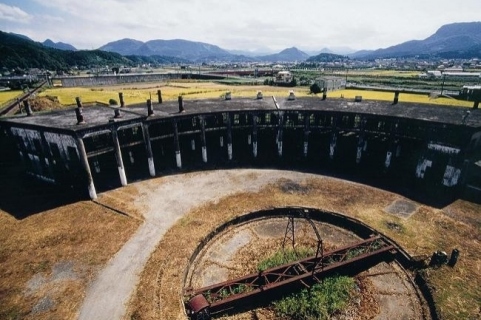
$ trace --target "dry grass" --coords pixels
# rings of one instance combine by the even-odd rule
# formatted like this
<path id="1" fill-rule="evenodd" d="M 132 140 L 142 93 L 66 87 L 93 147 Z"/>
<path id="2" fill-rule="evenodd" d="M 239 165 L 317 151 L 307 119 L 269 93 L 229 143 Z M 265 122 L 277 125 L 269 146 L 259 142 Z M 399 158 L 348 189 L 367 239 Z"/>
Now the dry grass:
<path id="1" fill-rule="evenodd" d="M 90 201 L 67 201 L 59 202 L 57 198 L 68 197 L 64 192 L 43 187 L 36 187 L 22 182 L 12 175 L 12 177 L 2 176 L 0 210 L 0 319 L 75 319 L 89 282 L 100 268 L 115 254 L 130 237 L 140 224 L 137 220 L 121 215 Z"/>
<path id="2" fill-rule="evenodd" d="M 481 237 L 479 212 L 480 206 L 458 201 L 451 206 L 474 218 L 477 225 L 460 222 L 445 215 L 439 210 L 422 205 L 408 221 L 385 213 L 383 209 L 399 196 L 387 192 L 337 180 L 321 178 L 310 181 L 307 185 L 309 192 L 302 194 L 283 192 L 279 185 L 268 187 L 258 193 L 244 193 L 227 197 L 216 203 L 208 203 L 192 211 L 167 232 L 150 259 L 144 271 L 136 294 L 131 302 L 129 311 L 132 316 L 141 319 L 184 319 L 181 306 L 182 278 L 188 259 L 203 236 L 221 223 L 252 211 L 279 206 L 302 206 L 319 208 L 343 213 L 361 220 L 396 240 L 401 245 L 412 255 L 430 255 L 433 250 L 442 249 L 448 251 L 456 247 L 461 249 L 462 256 L 455 268 L 444 267 L 428 271 L 428 278 L 435 289 L 435 298 L 443 319 L 470 319 L 479 316 L 481 277 L 480 263 L 481 251 L 479 243 Z M 401 231 L 388 228 L 388 221 L 403 226 Z"/>

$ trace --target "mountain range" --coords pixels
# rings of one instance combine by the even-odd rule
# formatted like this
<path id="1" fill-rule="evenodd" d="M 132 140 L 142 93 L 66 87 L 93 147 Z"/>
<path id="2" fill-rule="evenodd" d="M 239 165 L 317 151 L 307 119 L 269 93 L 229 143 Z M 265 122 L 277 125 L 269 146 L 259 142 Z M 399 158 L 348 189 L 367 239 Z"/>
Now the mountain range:
<path id="1" fill-rule="evenodd" d="M 447 55 L 456 56 L 462 56 L 481 57 L 481 22 L 469 22 L 467 23 L 456 23 L 445 25 L 438 29 L 434 34 L 423 40 L 413 40 L 389 47 L 372 51 L 365 51 L 352 54 L 351 57 L 356 58 L 381 58 L 406 57 L 420 55 L 427 55 L 443 57 Z"/>
<path id="2" fill-rule="evenodd" d="M 413 40 L 389 47 L 375 50 L 363 50 L 355 52 L 346 47 L 341 47 L 334 50 L 327 48 L 317 51 L 304 52 L 294 47 L 286 49 L 276 54 L 260 55 L 254 55 L 247 52 L 235 50 L 230 51 L 211 44 L 177 39 L 173 40 L 154 40 L 143 42 L 132 39 L 124 39 L 108 43 L 98 49 L 118 53 L 124 55 L 135 55 L 146 56 L 153 55 L 174 56 L 192 61 L 217 60 L 240 61 L 244 60 L 255 61 L 303 61 L 309 57 L 323 53 L 331 53 L 347 55 L 352 58 L 363 59 L 426 56 L 431 57 L 457 57 L 462 58 L 481 57 L 481 22 L 467 22 L 444 25 L 431 36 L 423 40 Z"/>
<path id="3" fill-rule="evenodd" d="M 122 39 L 117 41 L 111 42 L 99 48 L 99 50 L 114 52 L 126 56 L 130 55 L 143 56 L 159 55 L 176 57 L 192 61 L 233 61 L 237 62 L 242 61 L 268 61 L 272 62 L 283 61 L 304 61 L 310 56 L 294 47 L 285 49 L 278 53 L 258 56 L 247 56 L 242 54 L 234 53 L 211 44 L 200 42 L 189 41 L 180 39 L 168 40 L 154 40 L 143 42 L 132 39 Z"/>
<path id="4" fill-rule="evenodd" d="M 302 62 L 315 55 L 309 62 L 320 62 L 343 58 L 332 56 L 333 53 L 341 53 L 327 48 L 317 51 L 304 52 L 294 47 L 285 49 L 278 53 L 272 54 L 255 55 L 250 52 L 246 52 L 224 49 L 212 44 L 179 39 L 169 40 L 152 40 L 145 42 L 133 39 L 124 39 L 108 43 L 96 50 L 78 50 L 72 45 L 47 39 L 42 44 L 20 34 L 0 32 L 0 67 L 43 68 L 66 69 L 70 66 L 81 65 L 124 63 L 128 64 L 143 63 L 169 63 L 210 62 L 214 61 L 229 62 Z M 481 58 L 481 22 L 468 22 L 444 25 L 432 35 L 423 40 L 413 40 L 389 47 L 376 50 L 362 50 L 346 55 L 353 59 L 368 59 L 406 57 L 441 58 Z M 349 48 L 343 47 L 343 57 L 349 52 Z"/>

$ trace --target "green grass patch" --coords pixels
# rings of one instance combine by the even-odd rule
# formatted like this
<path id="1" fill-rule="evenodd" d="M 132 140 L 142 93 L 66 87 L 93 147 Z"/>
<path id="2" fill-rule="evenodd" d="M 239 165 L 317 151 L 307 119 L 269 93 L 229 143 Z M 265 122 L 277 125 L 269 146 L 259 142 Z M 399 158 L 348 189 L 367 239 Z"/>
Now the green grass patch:
<path id="1" fill-rule="evenodd" d="M 345 276 L 336 276 L 324 279 L 321 283 L 316 284 L 309 289 L 305 289 L 298 293 L 293 294 L 273 303 L 274 310 L 277 316 L 281 318 L 314 320 L 330 319 L 333 315 L 342 311 L 348 306 L 355 288 L 355 279 Z"/>
<path id="2" fill-rule="evenodd" d="M 271 256 L 259 262 L 258 267 L 258 271 L 262 272 L 267 269 L 285 264 L 311 256 L 315 256 L 315 250 L 312 248 L 302 247 L 294 249 L 288 249 L 281 251 L 277 251 Z"/>

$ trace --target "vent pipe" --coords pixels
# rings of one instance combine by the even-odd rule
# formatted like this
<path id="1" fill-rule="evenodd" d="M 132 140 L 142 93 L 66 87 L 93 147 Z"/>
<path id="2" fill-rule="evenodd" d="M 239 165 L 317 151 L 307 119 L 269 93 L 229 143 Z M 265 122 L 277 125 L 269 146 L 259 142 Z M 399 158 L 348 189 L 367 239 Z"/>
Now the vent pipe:
<path id="1" fill-rule="evenodd" d="M 77 108 L 75 109 L 77 121 L 77 124 L 81 124 L 85 123 L 82 110 L 83 109 L 82 104 L 80 97 L 76 97 L 75 99 L 76 99 Z"/>
<path id="2" fill-rule="evenodd" d="M 179 96 L 178 99 L 179 113 L 181 113 L 185 111 L 184 108 L 183 104 L 183 100 L 182 96 Z"/>
<path id="3" fill-rule="evenodd" d="M 161 89 L 157 90 L 158 102 L 160 104 L 162 104 L 163 103 L 161 90 L 159 90 Z"/>
<path id="4" fill-rule="evenodd" d="M 125 107 L 125 105 L 123 97 L 123 93 L 121 92 L 120 91 L 118 95 L 119 95 L 120 106 L 121 108 Z"/>
<path id="5" fill-rule="evenodd" d="M 291 101 L 296 99 L 295 95 L 293 90 L 290 90 L 289 93 L 288 101 L 289 100 Z"/>
<path id="6" fill-rule="evenodd" d="M 399 91 L 395 91 L 393 103 L 393 105 L 396 105 L 398 103 L 399 99 L 399 93 L 400 93 Z"/>
<path id="7" fill-rule="evenodd" d="M 152 116 L 154 113 L 153 111 L 151 99 L 147 99 L 147 106 L 148 116 Z"/>

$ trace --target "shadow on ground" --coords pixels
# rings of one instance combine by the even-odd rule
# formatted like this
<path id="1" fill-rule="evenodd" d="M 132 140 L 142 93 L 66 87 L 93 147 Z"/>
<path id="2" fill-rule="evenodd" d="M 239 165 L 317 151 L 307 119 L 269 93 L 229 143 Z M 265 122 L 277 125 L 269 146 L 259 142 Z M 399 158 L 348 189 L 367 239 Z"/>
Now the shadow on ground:
<path id="1" fill-rule="evenodd" d="M 22 166 L 14 164 L 7 164 L 3 163 L 0 167 L 0 209 L 18 220 L 20 220 L 39 213 L 83 199 L 82 195 L 77 194 L 74 190 L 45 183 L 26 175 Z"/>

